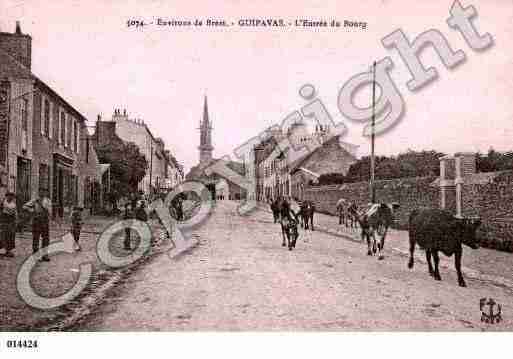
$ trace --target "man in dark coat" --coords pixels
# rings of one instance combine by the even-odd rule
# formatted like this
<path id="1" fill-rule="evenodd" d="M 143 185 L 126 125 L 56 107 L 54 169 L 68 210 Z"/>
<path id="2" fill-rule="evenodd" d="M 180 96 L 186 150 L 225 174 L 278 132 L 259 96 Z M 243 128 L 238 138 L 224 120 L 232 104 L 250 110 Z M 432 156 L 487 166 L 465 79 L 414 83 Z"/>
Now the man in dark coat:
<path id="1" fill-rule="evenodd" d="M 124 249 L 127 250 L 131 250 L 130 241 L 131 243 L 131 238 L 130 228 L 126 227 L 128 228 L 125 228 Z M 125 220 L 129 220 L 134 218 L 134 214 L 132 210 L 132 206 L 128 203 L 126 203 L 125 208 L 125 210 L 123 218 Z"/>
<path id="2" fill-rule="evenodd" d="M 41 248 L 45 252 L 49 244 L 49 221 L 51 213 L 51 201 L 45 194 L 42 197 L 38 197 L 26 203 L 23 207 L 24 209 L 29 211 L 32 215 L 33 250 L 33 254 L 39 251 L 40 245 L 40 239 L 42 239 Z M 50 260 L 46 251 L 40 260 L 48 262 Z"/>
<path id="3" fill-rule="evenodd" d="M 17 211 L 15 197 L 14 193 L 8 192 L 5 197 L 0 206 L 0 227 L 1 231 L 0 238 L 0 248 L 5 248 L 5 257 L 14 257 L 12 251 L 15 247 L 16 222 L 17 220 Z"/>

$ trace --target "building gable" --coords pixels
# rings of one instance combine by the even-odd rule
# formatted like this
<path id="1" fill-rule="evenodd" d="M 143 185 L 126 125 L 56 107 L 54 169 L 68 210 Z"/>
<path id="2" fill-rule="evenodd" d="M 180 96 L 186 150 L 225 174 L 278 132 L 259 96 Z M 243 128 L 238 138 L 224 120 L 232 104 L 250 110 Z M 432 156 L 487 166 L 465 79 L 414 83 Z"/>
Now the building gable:
<path id="1" fill-rule="evenodd" d="M 335 140 L 331 140 L 320 147 L 306 158 L 299 166 L 304 168 L 319 175 L 330 173 L 343 173 L 344 175 L 348 172 L 350 165 L 356 162 L 356 158 L 338 144 L 338 138 L 335 138 Z"/>

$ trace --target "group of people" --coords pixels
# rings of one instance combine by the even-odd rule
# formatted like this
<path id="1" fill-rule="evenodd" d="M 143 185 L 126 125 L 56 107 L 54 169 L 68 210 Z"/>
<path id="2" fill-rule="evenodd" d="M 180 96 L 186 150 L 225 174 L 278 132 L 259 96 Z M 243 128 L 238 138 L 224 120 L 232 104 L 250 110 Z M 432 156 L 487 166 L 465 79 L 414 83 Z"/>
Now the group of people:
<path id="1" fill-rule="evenodd" d="M 125 203 L 125 210 L 123 216 L 124 220 L 136 219 L 143 222 L 147 222 L 149 218 L 146 202 L 144 199 L 138 199 L 134 197 L 133 201 Z M 184 217 L 183 207 L 182 203 L 184 199 L 183 195 L 178 195 L 171 201 L 169 209 L 171 216 L 177 221 L 182 221 Z M 125 228 L 125 236 L 123 244 L 125 250 L 132 250 L 131 241 L 131 232 L 130 228 Z M 157 214 L 156 216 L 159 222 L 164 229 L 166 233 L 167 238 L 171 238 L 171 234 L 162 222 L 161 218 Z"/>
<path id="2" fill-rule="evenodd" d="M 49 234 L 50 228 L 50 220 L 52 212 L 52 204 L 48 196 L 42 195 L 34 198 L 23 205 L 22 210 L 30 214 L 32 235 L 32 247 L 33 253 L 37 253 L 40 249 L 44 251 L 48 247 L 50 240 Z M 16 197 L 14 193 L 8 192 L 0 203 L 0 249 L 4 249 L 4 257 L 9 258 L 14 258 L 13 250 L 15 249 L 16 233 L 22 222 L 19 215 L 16 203 Z M 82 207 L 73 207 L 70 220 L 71 225 L 70 230 L 75 242 L 75 249 L 80 252 L 81 249 L 79 242 L 83 222 L 82 219 Z M 41 258 L 41 261 L 48 262 L 50 259 L 46 251 Z"/>

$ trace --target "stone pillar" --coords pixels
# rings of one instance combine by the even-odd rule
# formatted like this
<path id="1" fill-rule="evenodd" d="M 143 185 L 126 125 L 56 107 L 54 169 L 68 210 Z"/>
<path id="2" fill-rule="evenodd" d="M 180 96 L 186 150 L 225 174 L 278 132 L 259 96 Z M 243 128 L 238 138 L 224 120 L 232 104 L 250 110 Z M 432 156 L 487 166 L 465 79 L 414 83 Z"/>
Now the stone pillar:
<path id="1" fill-rule="evenodd" d="M 446 189 L 443 185 L 446 175 L 446 162 L 443 158 L 441 159 L 440 160 L 440 184 L 439 182 L 440 188 L 440 208 L 445 210 L 446 206 Z"/>
<path id="2" fill-rule="evenodd" d="M 463 217 L 464 211 L 462 199 L 463 199 L 463 186 L 465 179 L 475 173 L 476 173 L 476 159 L 474 153 L 466 152 L 455 153 L 455 161 L 456 159 L 455 167 L 456 177 L 455 175 L 456 195 L 456 215 L 459 217 Z"/>
<path id="3" fill-rule="evenodd" d="M 461 195 L 463 181 L 462 172 L 462 158 L 458 156 L 456 157 L 455 158 L 455 170 L 456 174 L 455 175 L 456 197 L 456 216 L 458 217 L 462 217 L 462 202 L 461 204 L 462 197 L 462 193 Z"/>

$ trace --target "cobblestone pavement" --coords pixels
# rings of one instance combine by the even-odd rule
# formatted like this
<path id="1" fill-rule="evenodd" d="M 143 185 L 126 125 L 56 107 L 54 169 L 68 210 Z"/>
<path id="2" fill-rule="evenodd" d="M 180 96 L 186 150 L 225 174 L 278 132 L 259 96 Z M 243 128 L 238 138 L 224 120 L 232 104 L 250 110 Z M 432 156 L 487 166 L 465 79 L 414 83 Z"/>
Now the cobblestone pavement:
<path id="1" fill-rule="evenodd" d="M 388 250 L 384 261 L 366 255 L 366 246 L 362 243 L 322 231 L 308 232 L 301 231 L 296 250 L 289 251 L 282 247 L 279 225 L 272 223 L 272 217 L 267 211 L 259 211 L 247 217 L 241 217 L 236 214 L 236 203 L 224 201 L 219 203 L 214 213 L 206 223 L 194 233 L 200 238 L 199 247 L 173 260 L 162 254 L 115 289 L 94 314 L 74 329 L 79 330 L 169 330 L 173 331 L 208 330 L 325 330 L 513 330 L 513 288 L 487 280 L 467 278 L 467 288 L 458 287 L 455 273 L 447 269 L 440 270 L 443 281 L 435 281 L 428 275 L 426 265 L 418 262 L 413 270 L 407 270 L 407 259 L 397 251 Z M 503 322 L 494 325 L 481 322 L 480 299 L 493 297 L 502 307 Z M 319 217 L 319 227 L 324 220 Z"/>
<path id="2" fill-rule="evenodd" d="M 109 274 L 113 272 L 99 261 L 96 252 L 96 246 L 99 235 L 109 224 L 117 220 L 116 218 L 90 217 L 85 220 L 82 230 L 80 242 L 83 251 L 71 254 L 65 253 L 59 253 L 51 256 L 51 261 L 47 263 L 38 263 L 32 272 L 31 281 L 34 288 L 41 296 L 56 297 L 64 293 L 75 284 L 78 276 L 80 264 L 91 263 L 93 266 L 93 273 L 97 274 L 101 272 Z M 68 308 L 57 308 L 53 310 L 38 310 L 30 307 L 19 296 L 16 287 L 16 277 L 22 264 L 32 253 L 32 232 L 24 232 L 17 234 L 16 239 L 15 258 L 7 258 L 0 254 L 0 331 L 37 330 L 40 326 L 59 318 L 71 315 Z M 69 231 L 69 224 L 63 223 L 51 223 L 50 242 L 60 240 L 63 234 Z M 121 236 L 117 236 L 112 242 L 112 252 L 127 255 L 128 251 L 123 253 Z"/>

